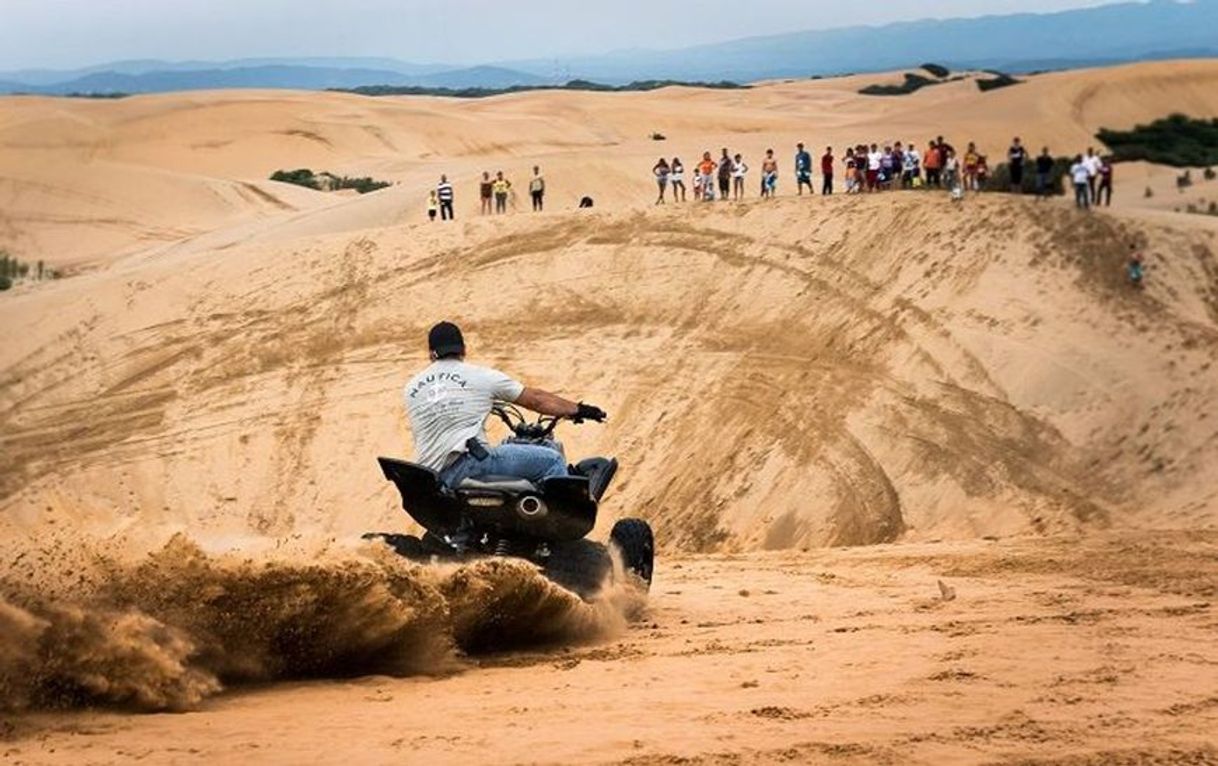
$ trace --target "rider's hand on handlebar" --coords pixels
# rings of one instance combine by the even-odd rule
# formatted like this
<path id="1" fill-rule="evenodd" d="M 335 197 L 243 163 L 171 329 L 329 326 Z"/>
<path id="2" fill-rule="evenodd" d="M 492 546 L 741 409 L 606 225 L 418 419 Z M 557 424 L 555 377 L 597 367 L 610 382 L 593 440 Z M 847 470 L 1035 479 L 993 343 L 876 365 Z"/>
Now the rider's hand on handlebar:
<path id="1" fill-rule="evenodd" d="M 577 423 L 587 420 L 598 422 L 604 422 L 607 416 L 603 409 L 579 401 L 577 411 L 572 417 L 572 420 Z"/>

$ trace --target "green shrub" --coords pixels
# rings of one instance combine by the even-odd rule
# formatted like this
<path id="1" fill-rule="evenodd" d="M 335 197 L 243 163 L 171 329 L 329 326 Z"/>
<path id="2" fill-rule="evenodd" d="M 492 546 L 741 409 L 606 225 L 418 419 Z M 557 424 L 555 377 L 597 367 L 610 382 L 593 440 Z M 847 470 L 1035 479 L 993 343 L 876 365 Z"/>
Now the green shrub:
<path id="1" fill-rule="evenodd" d="M 520 85 L 501 88 L 481 87 L 458 88 L 436 87 L 373 85 L 350 88 L 334 88 L 330 90 L 368 96 L 388 96 L 411 95 L 463 98 L 483 98 L 532 91 L 561 90 L 603 92 L 644 92 L 672 86 L 711 89 L 748 89 L 753 86 L 725 80 L 714 82 L 670 80 L 648 80 L 636 81 L 620 86 L 607 85 L 577 78 L 562 85 Z"/>
<path id="2" fill-rule="evenodd" d="M 899 85 L 883 85 L 875 84 L 867 86 L 859 90 L 859 94 L 874 96 L 893 96 L 910 94 L 924 87 L 938 84 L 936 81 L 914 73 L 905 73 L 903 83 Z"/>
<path id="3" fill-rule="evenodd" d="M 1173 114 L 1146 125 L 1137 125 L 1132 130 L 1124 131 L 1101 129 L 1096 137 L 1108 147 L 1116 161 L 1142 160 L 1179 167 L 1209 166 L 1218 163 L 1218 119 L 1194 119 L 1182 114 Z"/>
<path id="4" fill-rule="evenodd" d="M 926 63 L 921 65 L 921 69 L 928 72 L 934 76 L 941 79 L 949 76 L 951 72 L 948 68 L 938 64 L 932 63 Z"/>
<path id="5" fill-rule="evenodd" d="M 1214 180 L 1216 176 L 1218 176 L 1212 167 L 1207 167 L 1203 172 L 1203 176 L 1205 180 Z"/>
<path id="6" fill-rule="evenodd" d="M 1055 157 L 1048 184 L 1048 194 L 1053 195 L 1065 195 L 1065 188 L 1064 179 L 1068 176 L 1073 160 L 1067 157 Z M 984 188 L 988 191 L 1009 191 L 1011 187 L 1009 164 L 1001 163 L 991 170 Z M 1024 162 L 1024 171 L 1021 184 L 1021 191 L 1026 194 L 1035 194 L 1036 188 L 1035 159 Z"/>
<path id="7" fill-rule="evenodd" d="M 652 141 L 662 141 L 666 140 L 666 136 L 664 134 L 657 132 L 653 132 L 650 137 Z"/>
<path id="8" fill-rule="evenodd" d="M 297 169 L 290 171 L 277 170 L 270 176 L 270 180 L 278 182 L 288 183 L 316 190 L 327 189 L 331 191 L 343 189 L 354 189 L 361 194 L 367 193 L 388 187 L 391 183 L 383 181 L 378 181 L 368 177 L 355 177 L 337 176 L 324 172 L 315 174 L 310 169 Z M 323 183 L 322 176 L 329 178 Z"/>
<path id="9" fill-rule="evenodd" d="M 278 182 L 288 183 L 316 190 L 321 189 L 316 177 L 312 171 L 308 169 L 298 169 L 290 171 L 277 170 L 270 176 L 270 180 Z"/>
<path id="10" fill-rule="evenodd" d="M 1144 194 L 1144 198 L 1149 199 L 1153 197 L 1154 195 L 1153 191 L 1150 186 L 1146 186 Z"/>
<path id="11" fill-rule="evenodd" d="M 22 261 L 10 255 L 6 251 L 0 250 L 0 280 L 5 284 L 0 290 L 9 290 L 16 280 L 28 278 L 31 271 L 31 264 Z M 36 279 L 40 280 L 47 277 L 52 278 L 59 278 L 59 273 L 52 269 L 46 269 L 42 261 L 39 261 L 35 271 Z"/>
<path id="12" fill-rule="evenodd" d="M 995 76 L 991 78 L 980 78 L 976 80 L 977 85 L 980 91 L 985 92 L 1022 83 L 1023 81 L 1001 72 L 994 72 Z"/>
<path id="13" fill-rule="evenodd" d="M 379 190 L 393 185 L 388 182 L 375 180 L 369 177 L 361 177 L 355 178 L 342 176 L 344 177 L 338 177 L 333 188 L 336 189 L 355 189 L 359 194 L 364 194 Z"/>

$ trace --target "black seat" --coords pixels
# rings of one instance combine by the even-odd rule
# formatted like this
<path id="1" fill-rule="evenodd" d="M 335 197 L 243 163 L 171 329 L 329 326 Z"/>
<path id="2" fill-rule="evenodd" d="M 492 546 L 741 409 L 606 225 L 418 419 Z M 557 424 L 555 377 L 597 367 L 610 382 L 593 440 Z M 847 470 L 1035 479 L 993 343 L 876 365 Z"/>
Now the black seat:
<path id="1" fill-rule="evenodd" d="M 463 479 L 458 485 L 457 489 L 478 489 L 517 492 L 536 492 L 537 488 L 533 483 L 520 477 L 496 475 L 487 475 L 480 477 Z"/>

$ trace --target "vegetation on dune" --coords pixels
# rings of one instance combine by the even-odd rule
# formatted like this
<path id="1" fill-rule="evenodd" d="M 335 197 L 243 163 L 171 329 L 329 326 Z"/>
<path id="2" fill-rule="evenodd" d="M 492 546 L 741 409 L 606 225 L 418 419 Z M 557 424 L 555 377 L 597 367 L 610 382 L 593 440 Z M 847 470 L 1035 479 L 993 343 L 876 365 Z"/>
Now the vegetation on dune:
<path id="1" fill-rule="evenodd" d="M 395 96 L 404 95 L 437 96 L 473 99 L 533 91 L 643 92 L 674 86 L 713 89 L 747 89 L 753 86 L 727 81 L 710 82 L 669 80 L 651 80 L 635 81 L 625 85 L 617 86 L 576 79 L 560 85 L 516 85 L 502 88 L 482 87 L 455 88 L 441 87 L 373 85 L 350 88 L 335 88 L 329 90 L 368 96 Z"/>
<path id="2" fill-rule="evenodd" d="M 1023 83 L 1023 81 L 1015 78 L 1003 72 L 991 72 L 994 76 L 990 78 L 978 78 L 976 82 L 979 89 L 984 92 Z"/>
<path id="3" fill-rule="evenodd" d="M 1121 131 L 1103 128 L 1097 134 L 1097 138 L 1107 146 L 1116 161 L 1146 160 L 1150 162 L 1178 167 L 1190 167 L 1207 166 L 1218 163 L 1218 119 L 1194 119 L 1182 114 L 1177 113 L 1145 125 L 1138 125 L 1131 130 Z"/>
<path id="4" fill-rule="evenodd" d="M 39 280 L 60 278 L 61 274 L 57 271 L 46 267 L 43 261 L 39 261 L 32 266 L 28 263 L 11 256 L 5 250 L 0 250 L 0 291 L 5 291 L 10 289 L 16 281 L 30 278 Z"/>
<path id="5" fill-rule="evenodd" d="M 949 76 L 951 72 L 947 67 L 933 63 L 926 63 L 921 65 L 921 69 L 928 72 L 934 76 L 941 79 Z"/>
<path id="6" fill-rule="evenodd" d="M 885 85 L 875 84 L 866 86 L 859 90 L 859 94 L 873 96 L 894 96 L 910 94 L 924 87 L 938 84 L 940 82 L 915 73 L 905 73 L 903 83 L 896 85 Z"/>
<path id="7" fill-rule="evenodd" d="M 1054 157 L 1048 185 L 1048 193 L 1052 195 L 1064 195 L 1066 191 L 1066 185 L 1064 181 L 1068 176 L 1073 159 L 1066 157 Z M 985 187 L 986 191 L 997 191 L 1004 192 L 1011 190 L 1010 172 L 1008 163 L 1000 163 L 992 169 L 987 179 Z M 1024 170 L 1021 183 L 1021 191 L 1026 194 L 1036 194 L 1036 184 L 1035 159 L 1024 162 Z"/>
<path id="8" fill-rule="evenodd" d="M 326 172 L 315 173 L 309 169 L 297 169 L 289 171 L 280 170 L 276 171 L 270 176 L 270 180 L 278 182 L 288 183 L 320 191 L 336 191 L 346 189 L 355 189 L 359 194 L 364 194 L 382 189 L 391 186 L 390 182 L 374 180 L 370 177 L 355 177 L 339 176 Z"/>
<path id="9" fill-rule="evenodd" d="M 71 92 L 64 94 L 64 97 L 69 98 L 98 99 L 122 99 L 133 95 L 125 92 L 114 91 L 112 92 Z"/>

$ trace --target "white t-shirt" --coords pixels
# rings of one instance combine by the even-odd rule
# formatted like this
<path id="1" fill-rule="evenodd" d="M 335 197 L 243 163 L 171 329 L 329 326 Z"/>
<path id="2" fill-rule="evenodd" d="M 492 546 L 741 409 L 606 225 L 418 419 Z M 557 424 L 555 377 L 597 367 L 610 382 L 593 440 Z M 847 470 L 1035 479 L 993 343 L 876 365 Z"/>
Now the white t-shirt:
<path id="1" fill-rule="evenodd" d="M 881 170 L 883 154 L 879 150 L 868 153 L 868 169 L 871 170 L 876 171 Z"/>
<path id="2" fill-rule="evenodd" d="M 738 162 L 733 162 L 732 169 L 732 175 L 736 178 L 745 178 L 748 170 L 747 165 L 742 161 Z"/>
<path id="3" fill-rule="evenodd" d="M 1097 155 L 1093 155 L 1084 157 L 1083 164 L 1091 178 L 1097 175 L 1102 164 L 1101 158 Z"/>
<path id="4" fill-rule="evenodd" d="M 1076 163 L 1070 169 L 1072 179 L 1075 184 L 1087 184 L 1092 174 L 1087 165 L 1086 160 Z"/>
<path id="5" fill-rule="evenodd" d="M 525 387 L 505 374 L 493 369 L 472 365 L 456 359 L 437 360 L 409 381 L 402 392 L 416 451 L 415 463 L 440 471 L 445 467 L 453 453 L 464 453 L 469 438 L 476 438 L 484 444 L 488 443 L 484 422 L 496 401 L 515 402 Z"/>

